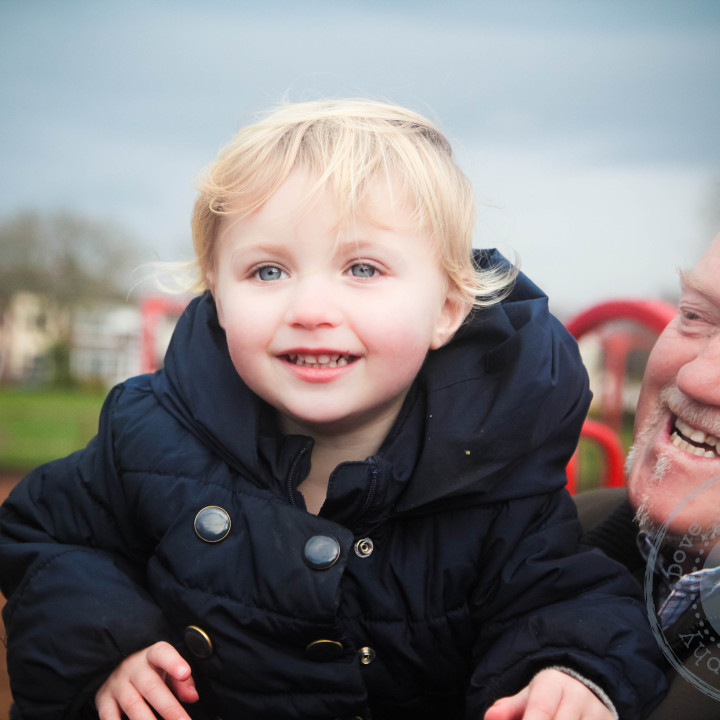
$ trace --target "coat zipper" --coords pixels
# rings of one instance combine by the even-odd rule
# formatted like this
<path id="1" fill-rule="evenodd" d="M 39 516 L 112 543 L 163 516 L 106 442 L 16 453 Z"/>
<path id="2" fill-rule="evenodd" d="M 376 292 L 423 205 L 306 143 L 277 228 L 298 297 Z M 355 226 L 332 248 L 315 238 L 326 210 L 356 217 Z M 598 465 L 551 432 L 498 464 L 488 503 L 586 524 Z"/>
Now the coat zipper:
<path id="1" fill-rule="evenodd" d="M 291 506 L 298 507 L 295 499 L 294 488 L 295 487 L 294 480 L 297 473 L 298 466 L 307 452 L 308 448 L 306 444 L 299 452 L 296 456 L 292 464 L 287 477 L 287 490 Z"/>

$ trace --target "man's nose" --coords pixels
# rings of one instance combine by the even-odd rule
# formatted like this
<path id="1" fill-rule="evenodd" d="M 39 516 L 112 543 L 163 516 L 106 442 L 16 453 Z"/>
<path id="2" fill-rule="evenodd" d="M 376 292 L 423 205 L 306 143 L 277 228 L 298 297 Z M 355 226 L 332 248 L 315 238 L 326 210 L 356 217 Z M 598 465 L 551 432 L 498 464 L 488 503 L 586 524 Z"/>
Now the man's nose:
<path id="1" fill-rule="evenodd" d="M 698 350 L 697 354 L 689 361 L 684 364 L 677 373 L 676 384 L 681 391 L 698 402 L 706 404 L 720 406 L 720 332 L 707 339 Z"/>
<path id="2" fill-rule="evenodd" d="M 340 307 L 338 289 L 329 279 L 320 274 L 314 274 L 307 277 L 295 279 L 293 290 L 288 298 L 285 320 L 290 325 L 309 328 L 324 326 L 336 326 L 341 322 L 343 317 Z"/>

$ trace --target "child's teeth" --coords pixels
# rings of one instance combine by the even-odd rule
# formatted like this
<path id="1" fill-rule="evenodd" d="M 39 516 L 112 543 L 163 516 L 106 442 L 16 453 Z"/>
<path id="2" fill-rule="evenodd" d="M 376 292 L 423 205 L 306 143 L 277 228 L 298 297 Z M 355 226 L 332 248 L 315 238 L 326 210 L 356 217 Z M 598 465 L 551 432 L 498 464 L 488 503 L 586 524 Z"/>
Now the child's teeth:
<path id="1" fill-rule="evenodd" d="M 342 367 L 348 365 L 349 361 L 348 356 L 323 354 L 321 355 L 297 355 L 293 354 L 288 356 L 291 362 L 300 366 L 316 368 L 325 368 Z"/>

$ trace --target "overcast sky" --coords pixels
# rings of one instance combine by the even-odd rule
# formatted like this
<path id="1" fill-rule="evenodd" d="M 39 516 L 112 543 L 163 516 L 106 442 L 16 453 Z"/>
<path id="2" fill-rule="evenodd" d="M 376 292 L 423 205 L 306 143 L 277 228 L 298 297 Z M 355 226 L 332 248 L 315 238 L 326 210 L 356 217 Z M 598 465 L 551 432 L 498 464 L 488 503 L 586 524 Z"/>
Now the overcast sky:
<path id="1" fill-rule="evenodd" d="M 564 316 L 608 297 L 673 295 L 676 285 L 675 267 L 692 264 L 720 226 L 720 0 L 486 0 L 429 2 L 397 0 L 304 0 L 300 1 L 190 0 L 0 0 L 0 218 L 22 209 L 68 209 L 121 223 L 142 241 L 148 259 L 182 259 L 191 256 L 189 221 L 196 175 L 254 114 L 280 101 L 351 95 L 370 96 L 405 104 L 431 117 L 446 132 L 474 185 L 480 205 L 476 244 L 519 254 L 523 270 L 547 291 L 557 312 Z"/>

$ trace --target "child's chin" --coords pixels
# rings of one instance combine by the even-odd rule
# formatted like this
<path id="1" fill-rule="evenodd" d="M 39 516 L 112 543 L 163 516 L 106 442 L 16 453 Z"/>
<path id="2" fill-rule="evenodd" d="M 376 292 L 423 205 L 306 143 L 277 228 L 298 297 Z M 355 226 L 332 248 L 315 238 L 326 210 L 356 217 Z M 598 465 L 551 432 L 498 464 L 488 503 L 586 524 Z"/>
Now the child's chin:
<path id="1" fill-rule="evenodd" d="M 295 413 L 291 411 L 284 414 L 289 418 L 297 425 L 304 426 L 309 429 L 328 430 L 332 428 L 338 430 L 346 426 L 351 424 L 346 413 L 328 410 L 327 411 L 301 412 Z"/>

